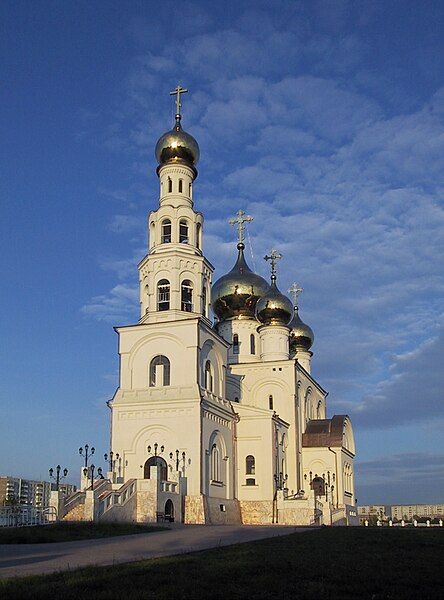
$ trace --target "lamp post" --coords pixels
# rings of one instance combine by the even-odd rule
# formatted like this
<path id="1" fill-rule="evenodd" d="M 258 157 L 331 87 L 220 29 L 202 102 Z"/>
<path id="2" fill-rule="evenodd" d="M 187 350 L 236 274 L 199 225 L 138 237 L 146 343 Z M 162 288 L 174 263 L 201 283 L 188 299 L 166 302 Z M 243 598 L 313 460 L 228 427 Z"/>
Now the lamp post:
<path id="1" fill-rule="evenodd" d="M 79 454 L 84 457 L 84 467 L 88 469 L 88 460 L 95 452 L 95 448 L 93 447 L 90 448 L 88 444 L 85 444 L 85 446 L 79 448 Z"/>
<path id="2" fill-rule="evenodd" d="M 111 450 L 109 454 L 105 453 L 104 455 L 104 459 L 107 463 L 108 462 L 109 467 L 109 471 L 110 473 L 111 471 L 113 483 L 114 481 L 114 471 L 116 463 L 118 462 L 120 457 L 119 453 L 115 453 Z"/>
<path id="3" fill-rule="evenodd" d="M 94 464 L 90 464 L 89 470 L 86 466 L 83 470 L 83 472 L 84 476 L 88 479 L 90 474 L 91 482 L 91 490 L 95 489 L 94 488 L 94 472 L 96 468 Z M 104 479 L 101 466 L 100 468 L 99 466 L 97 469 L 97 475 L 98 473 L 100 479 Z"/>
<path id="4" fill-rule="evenodd" d="M 62 470 L 60 465 L 57 465 L 55 470 L 56 474 L 55 476 L 53 467 L 49 469 L 49 474 L 50 478 L 54 479 L 56 483 L 56 491 L 59 491 L 59 487 L 60 481 L 66 477 L 68 473 L 68 469 L 64 468 L 63 471 L 63 475 L 60 474 Z"/>

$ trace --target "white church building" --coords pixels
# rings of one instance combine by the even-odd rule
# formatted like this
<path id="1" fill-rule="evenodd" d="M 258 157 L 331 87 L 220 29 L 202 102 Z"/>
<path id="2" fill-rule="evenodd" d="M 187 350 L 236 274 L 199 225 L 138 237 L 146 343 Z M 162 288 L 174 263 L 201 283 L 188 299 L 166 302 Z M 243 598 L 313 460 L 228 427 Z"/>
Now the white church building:
<path id="1" fill-rule="evenodd" d="M 177 113 L 174 127 L 160 138 L 156 146 L 159 204 L 148 216 L 149 251 L 138 266 L 140 289 L 140 321 L 115 328 L 119 339 L 120 374 L 119 387 L 108 405 L 111 412 L 111 465 L 108 477 L 87 490 L 89 473 L 82 483 L 85 489 L 58 506 L 67 519 L 90 518 L 101 520 L 153 522 L 166 519 L 187 523 L 302 524 L 351 522 L 355 514 L 354 467 L 355 446 L 351 421 L 347 415 L 327 416 L 326 392 L 311 374 L 313 331 L 300 318 L 296 300 L 302 288 L 292 285 L 294 303 L 277 288 L 277 263 L 281 256 L 275 249 L 266 258 L 272 268 L 269 282 L 250 269 L 244 255 L 245 225 L 253 219 L 240 210 L 230 222 L 238 232 L 237 257 L 233 251 L 233 269 L 219 278 L 213 278 L 214 268 L 204 252 L 204 216 L 193 207 L 199 150 L 196 140 L 182 129 L 180 95 L 187 90 L 175 89 Z"/>

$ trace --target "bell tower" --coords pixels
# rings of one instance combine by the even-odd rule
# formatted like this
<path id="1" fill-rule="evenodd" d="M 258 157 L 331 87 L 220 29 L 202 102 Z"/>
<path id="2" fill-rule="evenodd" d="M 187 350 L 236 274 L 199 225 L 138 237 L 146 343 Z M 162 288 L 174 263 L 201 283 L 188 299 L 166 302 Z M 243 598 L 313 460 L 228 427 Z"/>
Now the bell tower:
<path id="1" fill-rule="evenodd" d="M 190 313 L 202 315 L 208 318 L 211 283 L 213 267 L 205 258 L 202 251 L 203 215 L 193 209 L 193 184 L 197 176 L 196 165 L 199 159 L 199 147 L 195 139 L 182 129 L 181 95 L 189 91 L 179 86 L 169 94 L 176 96 L 176 113 L 174 128 L 167 132 L 158 140 L 155 153 L 158 163 L 157 172 L 159 179 L 159 207 L 148 216 L 148 254 L 139 265 L 140 299 L 140 323 L 176 320 L 186 318 Z"/>

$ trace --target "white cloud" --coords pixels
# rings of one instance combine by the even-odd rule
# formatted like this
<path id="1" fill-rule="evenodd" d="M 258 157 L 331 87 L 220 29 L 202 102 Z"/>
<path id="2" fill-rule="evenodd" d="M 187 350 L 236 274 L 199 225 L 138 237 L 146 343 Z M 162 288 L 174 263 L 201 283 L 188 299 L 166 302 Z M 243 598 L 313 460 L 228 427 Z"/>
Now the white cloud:
<path id="1" fill-rule="evenodd" d="M 119 284 L 111 289 L 108 295 L 99 295 L 94 297 L 85 305 L 81 309 L 84 314 L 90 317 L 116 325 L 121 323 L 136 322 L 138 317 L 137 312 L 139 300 L 139 293 L 138 286 L 126 284 Z"/>

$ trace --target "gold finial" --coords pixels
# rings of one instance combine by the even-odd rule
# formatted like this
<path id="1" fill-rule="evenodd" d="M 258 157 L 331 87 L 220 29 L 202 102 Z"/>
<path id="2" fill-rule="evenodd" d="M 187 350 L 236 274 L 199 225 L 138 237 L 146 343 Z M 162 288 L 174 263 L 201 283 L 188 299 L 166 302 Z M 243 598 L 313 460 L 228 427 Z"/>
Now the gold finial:
<path id="1" fill-rule="evenodd" d="M 181 97 L 180 99 L 181 94 L 189 92 L 187 91 L 189 90 L 181 87 L 183 86 L 179 85 L 178 84 L 174 90 L 170 92 L 170 95 L 176 96 L 176 101 L 175 99 L 176 107 L 176 120 L 180 122 L 181 116 L 181 108 L 182 106 L 181 101 Z"/>
<path id="2" fill-rule="evenodd" d="M 298 283 L 294 282 L 291 286 L 288 291 L 291 295 L 293 299 L 294 307 L 296 309 L 298 309 L 298 303 L 300 294 L 303 292 L 303 288 Z"/>
<path id="3" fill-rule="evenodd" d="M 253 217 L 249 216 L 243 211 L 239 210 L 236 214 L 236 218 L 232 218 L 228 221 L 230 225 L 232 225 L 236 227 L 238 231 L 238 245 L 243 243 L 244 240 L 245 224 L 253 221 Z"/>
<path id="4" fill-rule="evenodd" d="M 276 279 L 276 265 L 277 261 L 283 258 L 283 255 L 278 252 L 277 250 L 273 249 L 272 248 L 270 255 L 266 255 L 264 258 L 265 260 L 270 262 L 271 264 L 271 280 L 274 282 Z"/>

